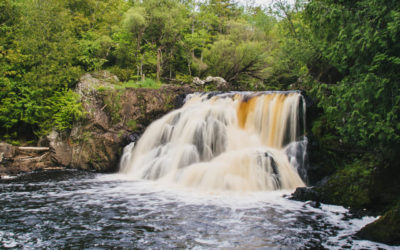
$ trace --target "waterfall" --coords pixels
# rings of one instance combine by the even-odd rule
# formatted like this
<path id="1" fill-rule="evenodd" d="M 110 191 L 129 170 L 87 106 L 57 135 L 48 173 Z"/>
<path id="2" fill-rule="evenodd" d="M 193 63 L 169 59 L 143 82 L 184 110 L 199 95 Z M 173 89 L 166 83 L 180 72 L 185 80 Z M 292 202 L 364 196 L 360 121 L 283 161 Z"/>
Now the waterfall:
<path id="1" fill-rule="evenodd" d="M 136 179 L 156 180 L 161 182 L 208 190 L 257 191 L 284 189 L 291 189 L 305 185 L 298 173 L 302 174 L 307 142 L 305 135 L 305 102 L 303 96 L 297 91 L 283 92 L 272 92 L 265 92 L 194 93 L 188 96 L 182 108 L 171 112 L 160 119 L 153 122 L 146 130 L 136 145 L 125 148 L 120 165 L 120 172 Z"/>

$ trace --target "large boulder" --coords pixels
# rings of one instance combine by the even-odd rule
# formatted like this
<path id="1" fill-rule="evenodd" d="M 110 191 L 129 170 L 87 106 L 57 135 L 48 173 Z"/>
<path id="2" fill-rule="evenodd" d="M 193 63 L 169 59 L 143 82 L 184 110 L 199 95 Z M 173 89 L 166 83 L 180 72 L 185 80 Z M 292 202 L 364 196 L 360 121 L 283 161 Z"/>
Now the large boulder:
<path id="1" fill-rule="evenodd" d="M 382 216 L 377 220 L 367 225 L 360 230 L 356 235 L 358 237 L 362 239 L 366 239 L 368 240 L 380 242 L 391 245 L 400 245 L 400 204 L 391 209 Z"/>
<path id="2" fill-rule="evenodd" d="M 106 71 L 103 71 L 93 75 L 88 73 L 82 76 L 79 82 L 76 87 L 75 91 L 80 95 L 81 101 L 85 110 L 88 111 L 89 118 L 92 123 L 105 129 L 109 129 L 109 117 L 105 111 L 104 102 L 100 95 L 104 89 L 110 90 L 114 90 L 115 86 L 114 84 L 118 83 L 119 81 L 117 77 L 111 74 Z"/>

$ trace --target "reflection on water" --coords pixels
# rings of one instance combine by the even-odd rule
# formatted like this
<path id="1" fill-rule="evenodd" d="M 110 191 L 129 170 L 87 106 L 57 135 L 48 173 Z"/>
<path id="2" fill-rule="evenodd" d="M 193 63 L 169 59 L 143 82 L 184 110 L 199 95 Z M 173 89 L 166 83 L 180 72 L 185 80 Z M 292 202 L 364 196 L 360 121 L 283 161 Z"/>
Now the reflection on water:
<path id="1" fill-rule="evenodd" d="M 199 249 L 224 248 L 252 249 L 256 248 L 273 249 L 342 248 L 346 247 L 374 249 L 387 246 L 365 241 L 356 241 L 350 236 L 357 230 L 375 218 L 343 220 L 347 211 L 343 207 L 323 205 L 321 209 L 314 208 L 304 203 L 282 198 L 283 192 L 235 193 L 200 193 L 190 190 L 182 190 L 160 186 L 153 182 L 142 182 L 125 180 L 119 175 L 104 175 L 84 173 L 77 171 L 64 171 L 28 175 L 12 180 L 4 180 L 0 182 L 0 248 L 82 248 L 107 249 L 115 247 L 124 248 L 148 248 L 155 249 L 178 248 L 195 248 Z"/>

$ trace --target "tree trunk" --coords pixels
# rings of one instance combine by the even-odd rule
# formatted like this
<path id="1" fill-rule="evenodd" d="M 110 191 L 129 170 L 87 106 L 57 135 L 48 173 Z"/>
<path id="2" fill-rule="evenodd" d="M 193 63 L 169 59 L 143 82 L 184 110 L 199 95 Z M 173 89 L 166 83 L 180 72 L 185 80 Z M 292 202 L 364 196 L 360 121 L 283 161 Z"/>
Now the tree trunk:
<path id="1" fill-rule="evenodd" d="M 145 79 L 144 80 L 143 67 L 143 61 L 144 57 L 143 54 L 141 59 L 140 66 L 140 72 L 141 80 L 144 81 Z"/>
<path id="2" fill-rule="evenodd" d="M 157 51 L 157 68 L 156 79 L 159 83 L 160 80 L 161 66 L 161 48 L 158 48 Z"/>

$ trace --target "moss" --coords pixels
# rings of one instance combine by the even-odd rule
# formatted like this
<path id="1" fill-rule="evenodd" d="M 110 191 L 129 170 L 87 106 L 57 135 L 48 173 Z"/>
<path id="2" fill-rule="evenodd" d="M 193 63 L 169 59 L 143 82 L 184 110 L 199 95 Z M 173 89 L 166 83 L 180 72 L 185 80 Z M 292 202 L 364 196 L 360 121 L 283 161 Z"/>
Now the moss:
<path id="1" fill-rule="evenodd" d="M 89 142 L 90 138 L 92 137 L 92 133 L 90 131 L 87 131 L 83 132 L 81 137 L 77 140 L 78 143 L 82 142 L 85 143 Z"/>
<path id="2" fill-rule="evenodd" d="M 137 96 L 138 103 L 140 108 L 141 114 L 145 114 L 146 112 L 146 102 L 145 97 L 141 94 L 138 93 Z"/>
<path id="3" fill-rule="evenodd" d="M 396 245 L 400 244 L 400 204 L 396 204 L 398 205 L 388 211 L 384 215 L 374 222 L 369 224 L 360 230 L 356 235 L 361 238 L 364 239 L 381 242 L 387 244 Z"/>
<path id="4" fill-rule="evenodd" d="M 101 93 L 106 91 L 110 89 L 109 87 L 101 85 L 102 86 L 98 86 L 96 90 L 99 92 L 101 92 Z"/>
<path id="5" fill-rule="evenodd" d="M 168 94 L 165 101 L 164 108 L 167 111 L 171 110 L 175 107 L 174 103 L 174 99 L 176 95 L 172 94 Z"/>
<path id="6" fill-rule="evenodd" d="M 121 121 L 121 117 L 120 113 L 121 109 L 121 103 L 120 99 L 123 92 L 124 91 L 117 90 L 115 91 L 110 91 L 106 94 L 103 97 L 103 101 L 105 105 L 105 110 L 108 114 L 111 119 L 111 124 L 115 124 Z"/>
<path id="7" fill-rule="evenodd" d="M 129 130 L 133 131 L 137 128 L 137 124 L 136 120 L 129 120 L 126 125 L 128 126 Z"/>
<path id="8" fill-rule="evenodd" d="M 127 88 L 140 88 L 153 89 L 157 89 L 161 88 L 162 84 L 161 82 L 158 82 L 149 78 L 142 81 L 136 81 L 132 80 L 125 82 L 124 82 L 120 85 L 116 85 L 115 88 L 121 90 L 123 90 Z"/>
<path id="9" fill-rule="evenodd" d="M 348 206 L 355 208 L 369 207 L 373 206 L 372 201 L 371 192 L 373 188 L 373 173 L 375 161 L 367 157 L 360 160 L 356 160 L 349 164 L 345 165 L 345 167 L 334 174 L 324 186 L 317 187 L 317 191 L 321 194 L 323 202 L 324 202 Z"/>

